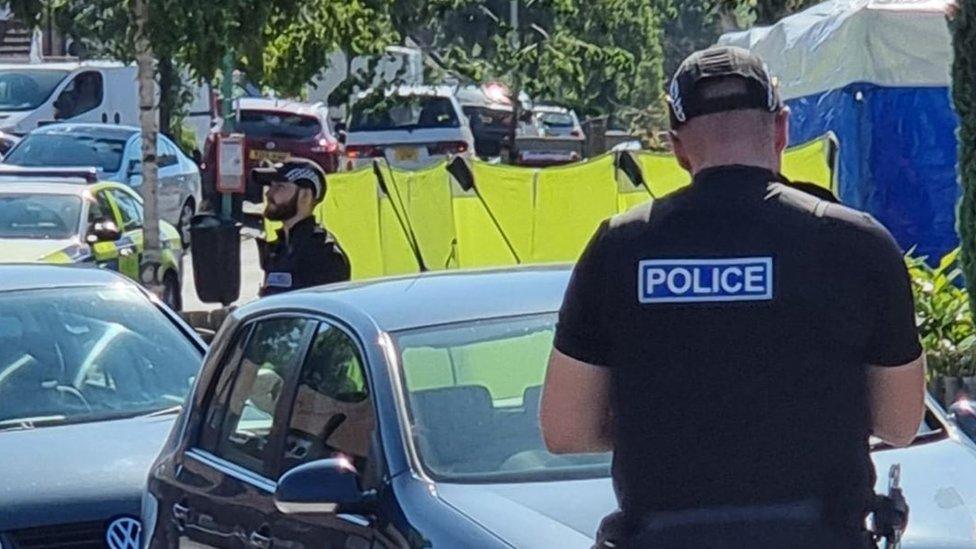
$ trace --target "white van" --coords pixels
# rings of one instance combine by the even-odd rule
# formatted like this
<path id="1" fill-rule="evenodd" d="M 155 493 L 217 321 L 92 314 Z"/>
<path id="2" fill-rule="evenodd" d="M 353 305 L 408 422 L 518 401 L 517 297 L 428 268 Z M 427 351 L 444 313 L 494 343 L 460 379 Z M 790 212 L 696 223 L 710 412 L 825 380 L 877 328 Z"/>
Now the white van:
<path id="1" fill-rule="evenodd" d="M 72 62 L 0 63 L 0 131 L 21 136 L 42 125 L 57 122 L 79 122 L 139 126 L 137 66 L 107 61 L 70 61 Z M 211 118 L 211 103 L 207 86 L 201 86 L 195 90 L 193 102 L 188 109 L 191 114 L 186 122 L 194 128 L 199 149 L 209 129 Z"/>

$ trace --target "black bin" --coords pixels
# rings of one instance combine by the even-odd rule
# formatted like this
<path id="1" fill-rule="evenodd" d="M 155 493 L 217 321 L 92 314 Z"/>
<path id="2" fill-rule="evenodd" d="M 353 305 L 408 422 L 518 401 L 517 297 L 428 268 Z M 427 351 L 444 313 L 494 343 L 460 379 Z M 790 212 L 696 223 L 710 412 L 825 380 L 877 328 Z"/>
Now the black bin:
<path id="1" fill-rule="evenodd" d="M 191 222 L 192 262 L 194 281 L 198 298 L 203 302 L 227 305 L 237 300 L 240 294 L 241 276 L 240 225 L 236 221 L 223 219 L 214 213 L 205 213 L 194 216 Z"/>

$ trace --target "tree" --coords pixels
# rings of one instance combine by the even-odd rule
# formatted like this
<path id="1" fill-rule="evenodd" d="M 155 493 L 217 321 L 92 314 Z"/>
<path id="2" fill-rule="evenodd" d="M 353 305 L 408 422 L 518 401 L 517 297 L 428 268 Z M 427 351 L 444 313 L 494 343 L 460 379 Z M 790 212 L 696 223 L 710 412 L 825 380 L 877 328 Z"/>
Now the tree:
<path id="1" fill-rule="evenodd" d="M 660 28 L 665 14 L 658 1 L 634 0 L 523 0 L 519 2 L 519 27 L 513 30 L 509 23 L 509 2 L 505 0 L 407 0 L 397 5 L 393 18 L 395 27 L 404 35 L 413 38 L 447 68 L 475 82 L 497 79 L 523 89 L 532 96 L 565 104 L 585 115 L 611 115 L 636 112 L 659 101 L 663 87 L 661 36 Z"/>
<path id="2" fill-rule="evenodd" d="M 961 239 L 961 262 L 969 294 L 970 309 L 976 313 L 976 259 L 976 0 L 957 0 L 956 8 L 950 18 L 954 55 L 952 70 L 952 96 L 956 112 L 959 118 L 958 143 L 958 163 L 957 172 L 963 192 L 958 213 L 958 228 Z"/>
<path id="3" fill-rule="evenodd" d="M 95 54 L 126 62 L 137 62 L 139 75 L 140 121 L 142 131 L 143 183 L 140 189 L 145 203 L 144 256 L 149 266 L 157 265 L 161 255 L 156 200 L 157 173 L 156 163 L 157 110 L 161 104 L 169 110 L 162 118 L 164 127 L 169 127 L 173 113 L 185 98 L 181 93 L 180 76 L 182 69 L 198 80 L 212 81 L 218 71 L 220 62 L 228 52 L 236 52 L 238 65 L 253 82 L 278 84 L 284 91 L 295 93 L 328 63 L 328 54 L 338 49 L 357 53 L 379 51 L 396 38 L 387 15 L 394 0 L 352 0 L 348 2 L 320 0 L 11 0 L 8 5 L 17 18 L 36 28 L 46 16 L 58 28 L 76 40 L 84 41 Z M 157 78 L 164 84 L 157 106 L 154 89 Z M 157 278 L 141 281 L 154 290 L 161 281 Z"/>

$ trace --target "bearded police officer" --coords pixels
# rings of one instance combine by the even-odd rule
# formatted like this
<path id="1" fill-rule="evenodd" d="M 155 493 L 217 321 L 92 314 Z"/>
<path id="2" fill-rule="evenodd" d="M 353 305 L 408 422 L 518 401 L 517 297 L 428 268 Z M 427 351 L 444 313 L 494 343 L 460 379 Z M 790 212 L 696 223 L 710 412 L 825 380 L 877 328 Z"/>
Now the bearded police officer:
<path id="1" fill-rule="evenodd" d="M 340 246 L 330 234 L 316 223 L 313 213 L 315 206 L 324 199 L 326 191 L 325 175 L 318 165 L 309 160 L 294 158 L 285 162 L 253 170 L 252 174 L 259 183 L 267 186 L 265 215 L 268 219 L 282 222 L 283 226 L 277 233 L 277 242 L 263 247 L 262 256 L 262 266 L 266 274 L 259 296 L 266 296 L 302 288 L 348 280 L 350 276 L 350 265 Z"/>
<path id="2" fill-rule="evenodd" d="M 870 216 L 784 185 L 778 173 L 788 134 L 788 113 L 763 62 L 743 49 L 718 47 L 694 53 L 678 69 L 669 91 L 674 153 L 693 178 L 691 186 L 603 223 L 576 265 L 561 311 L 542 402 L 541 421 L 546 444 L 553 453 L 614 451 L 613 478 L 621 510 L 604 520 L 597 544 L 607 547 L 864 547 L 872 543 L 863 528 L 876 477 L 869 456 L 869 434 L 897 447 L 910 443 L 924 413 L 924 360 L 915 329 L 910 285 L 901 252 L 889 233 Z"/>

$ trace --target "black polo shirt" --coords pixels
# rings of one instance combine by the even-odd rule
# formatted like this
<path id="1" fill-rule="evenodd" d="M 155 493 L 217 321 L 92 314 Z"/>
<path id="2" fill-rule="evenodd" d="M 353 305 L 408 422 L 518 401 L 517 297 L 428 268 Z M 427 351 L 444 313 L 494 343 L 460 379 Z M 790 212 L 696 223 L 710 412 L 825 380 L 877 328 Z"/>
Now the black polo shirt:
<path id="1" fill-rule="evenodd" d="M 655 511 L 823 498 L 830 521 L 860 527 L 875 478 L 868 447 L 869 423 L 865 365 L 904 365 L 920 356 L 910 284 L 901 251 L 888 232 L 870 216 L 778 183 L 779 176 L 759 168 L 732 166 L 701 171 L 689 187 L 603 223 L 576 265 L 559 318 L 555 346 L 566 355 L 611 370 L 615 449 L 613 475 L 622 510 L 631 517 Z"/>
<path id="2" fill-rule="evenodd" d="M 262 254 L 261 265 L 266 274 L 259 295 L 265 296 L 308 287 L 349 280 L 350 276 L 350 265 L 340 246 L 331 235 L 316 223 L 314 217 L 308 217 L 295 224 L 287 234 L 283 229 L 278 231 L 276 241 L 266 246 Z"/>

